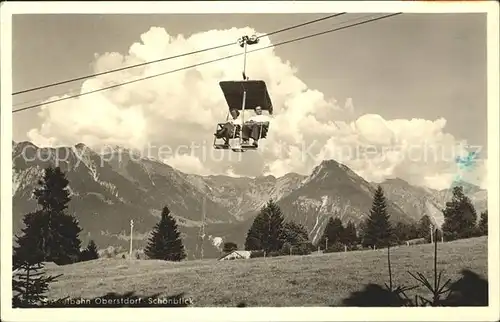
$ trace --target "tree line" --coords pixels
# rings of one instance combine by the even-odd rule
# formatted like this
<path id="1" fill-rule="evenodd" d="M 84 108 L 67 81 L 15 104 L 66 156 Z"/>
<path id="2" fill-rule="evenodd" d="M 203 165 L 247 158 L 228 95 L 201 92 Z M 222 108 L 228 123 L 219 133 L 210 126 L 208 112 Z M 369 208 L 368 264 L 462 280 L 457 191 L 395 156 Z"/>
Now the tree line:
<path id="1" fill-rule="evenodd" d="M 465 195 L 461 186 L 454 187 L 452 199 L 447 204 L 443 211 L 444 222 L 440 230 L 427 214 L 422 216 L 418 223 L 412 224 L 400 222 L 393 223 L 388 212 L 387 201 L 382 187 L 378 186 L 373 197 L 372 206 L 366 218 L 359 223 L 358 227 L 350 220 L 345 226 L 338 215 L 330 217 L 319 240 L 314 245 L 309 239 L 307 231 L 303 226 L 292 221 L 285 222 L 280 208 L 272 199 L 261 209 L 247 233 L 244 249 L 253 251 L 260 256 L 270 256 L 298 254 L 308 254 L 316 249 L 331 252 L 354 250 L 361 248 L 378 248 L 401 244 L 418 239 L 429 244 L 433 239 L 450 241 L 458 239 L 482 236 L 488 234 L 487 222 L 488 214 L 487 210 L 481 213 L 479 221 L 476 211 L 470 199 Z"/>
<path id="2" fill-rule="evenodd" d="M 69 181 L 59 167 L 48 167 L 33 193 L 37 201 L 38 209 L 25 215 L 23 219 L 24 227 L 21 235 L 17 236 L 13 251 L 13 274 L 14 306 L 24 306 L 39 302 L 55 277 L 42 275 L 43 262 L 53 262 L 59 265 L 65 265 L 99 258 L 98 247 L 94 241 L 90 240 L 86 248 L 81 248 L 82 244 L 79 235 L 82 230 L 77 219 L 67 212 L 70 195 L 68 188 Z M 393 227 L 382 188 L 379 186 L 376 191 L 368 218 L 356 227 L 351 221 L 345 227 L 339 217 L 330 218 L 319 241 L 315 244 L 310 241 L 307 230 L 303 225 L 290 221 L 285 221 L 285 217 L 275 200 L 269 200 L 256 217 L 247 233 L 244 248 L 253 252 L 251 257 L 287 255 L 306 255 L 319 248 L 328 251 L 356 250 L 359 244 L 363 247 L 378 248 L 416 238 L 423 238 L 429 241 L 432 222 L 428 216 L 423 216 L 418 225 L 398 223 Z M 463 187 L 454 187 L 452 201 L 447 202 L 443 212 L 445 220 L 441 230 L 443 236 L 446 241 L 483 235 L 487 235 L 487 211 L 483 212 L 478 223 L 476 212 L 470 200 L 463 192 Z M 162 211 L 160 221 L 154 226 L 144 251 L 148 258 L 170 261 L 181 261 L 187 257 L 176 221 L 166 205 Z M 223 252 L 230 252 L 239 248 L 234 242 L 225 242 Z"/>

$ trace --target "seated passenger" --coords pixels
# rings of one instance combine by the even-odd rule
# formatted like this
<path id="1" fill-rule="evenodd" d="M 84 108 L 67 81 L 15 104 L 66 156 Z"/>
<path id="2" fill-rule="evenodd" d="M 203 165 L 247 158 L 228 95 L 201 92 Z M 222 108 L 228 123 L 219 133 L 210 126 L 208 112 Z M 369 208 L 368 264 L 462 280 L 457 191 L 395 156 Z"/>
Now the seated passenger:
<path id="1" fill-rule="evenodd" d="M 234 131 L 235 133 L 235 128 L 237 125 L 241 125 L 241 119 L 238 118 L 240 114 L 238 110 L 234 109 L 231 109 L 230 112 L 232 119 L 227 120 L 227 122 L 214 134 L 217 138 L 222 139 L 224 140 L 224 144 L 225 146 L 229 146 L 229 141 L 233 136 Z"/>
<path id="2" fill-rule="evenodd" d="M 261 127 L 263 126 L 267 127 L 269 124 L 270 117 L 262 114 L 262 110 L 260 106 L 255 108 L 255 115 L 249 118 L 249 120 L 243 125 L 242 130 L 242 140 L 245 145 L 249 143 L 249 138 L 253 138 L 253 144 L 256 148 L 258 145 L 258 141 L 260 138 L 261 131 Z M 267 131 L 267 128 L 263 128 L 262 131 Z"/>

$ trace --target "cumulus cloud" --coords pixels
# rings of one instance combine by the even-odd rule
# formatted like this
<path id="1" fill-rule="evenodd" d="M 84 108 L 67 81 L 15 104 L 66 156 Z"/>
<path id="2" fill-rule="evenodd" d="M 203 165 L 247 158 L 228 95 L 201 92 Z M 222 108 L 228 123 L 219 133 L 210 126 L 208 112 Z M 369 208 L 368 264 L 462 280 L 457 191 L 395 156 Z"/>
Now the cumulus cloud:
<path id="1" fill-rule="evenodd" d="M 207 175 L 212 174 L 203 164 L 201 160 L 196 156 L 188 154 L 177 154 L 167 158 L 162 161 L 183 172 L 188 173 L 194 173 L 202 175 Z"/>
<path id="2" fill-rule="evenodd" d="M 255 176 L 265 174 L 280 176 L 290 172 L 306 174 L 323 159 L 333 158 L 344 163 L 367 180 L 380 181 L 392 177 L 399 177 L 411 183 L 436 188 L 445 187 L 451 183 L 457 170 L 454 156 L 466 150 L 453 136 L 445 132 L 446 120 L 401 119 L 389 120 L 375 114 L 355 116 L 353 99 L 349 98 L 344 105 L 316 90 L 309 88 L 296 74 L 296 68 L 276 55 L 272 48 L 248 54 L 247 75 L 253 79 L 261 79 L 266 82 L 275 107 L 275 112 L 267 140 L 262 141 L 258 151 L 236 154 L 229 151 L 215 151 L 212 146 L 216 123 L 226 118 L 227 106 L 218 84 L 222 80 L 237 80 L 241 78 L 242 56 L 188 69 L 42 107 L 40 114 L 42 125 L 29 131 L 28 136 L 37 145 L 70 145 L 82 142 L 94 148 L 115 145 L 136 149 L 154 146 L 156 151 L 168 149 L 169 155 L 157 157 L 182 171 L 200 174 L 222 174 Z M 163 28 L 153 27 L 140 36 L 140 41 L 131 45 L 127 54 L 112 52 L 96 55 L 93 66 L 96 73 L 193 51 L 213 46 L 214 39 L 221 43 L 234 41 L 243 34 L 257 34 L 252 28 L 207 31 L 189 36 L 171 35 Z M 241 52 L 241 47 L 231 46 L 109 74 L 86 80 L 81 89 L 82 93 L 127 81 L 135 80 Z M 469 175 L 477 184 L 485 183 L 486 164 L 482 164 Z M 271 45 L 270 39 L 265 36 L 255 48 Z"/>

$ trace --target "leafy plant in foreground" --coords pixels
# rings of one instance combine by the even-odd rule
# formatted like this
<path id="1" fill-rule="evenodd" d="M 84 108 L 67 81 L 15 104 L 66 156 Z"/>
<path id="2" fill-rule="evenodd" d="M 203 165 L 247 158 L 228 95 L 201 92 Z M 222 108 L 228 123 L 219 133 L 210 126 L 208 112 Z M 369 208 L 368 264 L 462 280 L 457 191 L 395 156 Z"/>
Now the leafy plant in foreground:
<path id="1" fill-rule="evenodd" d="M 388 250 L 387 254 L 388 266 L 389 284 L 384 283 L 386 288 L 397 300 L 397 301 L 401 303 L 401 306 L 412 306 L 412 300 L 407 296 L 406 292 L 414 289 L 419 286 L 403 286 L 399 285 L 396 287 L 393 286 L 392 270 L 390 256 L 390 246 L 388 246 L 387 249 Z"/>
<path id="2" fill-rule="evenodd" d="M 349 297 L 343 300 L 343 304 L 348 306 L 369 307 L 383 307 L 414 306 L 418 307 L 427 306 L 488 306 L 488 281 L 482 278 L 477 274 L 468 270 L 461 270 L 462 277 L 453 283 L 450 278 L 443 283 L 443 271 L 438 272 L 437 265 L 437 237 L 434 240 L 434 276 L 433 281 L 428 279 L 420 272 L 415 273 L 407 272 L 420 284 L 415 286 L 400 286 L 394 287 L 393 282 L 392 269 L 390 255 L 390 247 L 388 247 L 387 258 L 388 263 L 389 283 L 385 283 L 385 287 L 371 283 L 365 286 L 362 291 L 353 292 Z M 406 292 L 423 286 L 430 292 L 431 296 L 428 298 L 417 294 L 411 299 Z"/>
<path id="3" fill-rule="evenodd" d="M 423 286 L 432 294 L 432 298 L 426 298 L 422 296 L 418 295 L 415 296 L 415 306 L 442 306 L 446 301 L 450 295 L 451 291 L 449 287 L 452 279 L 448 279 L 445 283 L 441 284 L 443 271 L 442 269 L 438 274 L 437 267 L 437 241 L 435 238 L 434 243 L 434 278 L 433 285 L 422 273 L 418 272 L 414 274 L 408 271 L 409 274 Z M 436 228 L 435 235 L 437 235 L 438 231 Z"/>

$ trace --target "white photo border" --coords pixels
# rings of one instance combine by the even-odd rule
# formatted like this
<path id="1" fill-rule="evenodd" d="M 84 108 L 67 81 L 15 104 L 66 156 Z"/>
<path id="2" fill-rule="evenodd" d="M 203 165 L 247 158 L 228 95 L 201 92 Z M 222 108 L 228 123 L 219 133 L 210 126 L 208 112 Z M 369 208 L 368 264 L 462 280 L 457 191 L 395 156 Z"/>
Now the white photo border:
<path id="1" fill-rule="evenodd" d="M 303 1 L 157 1 L 132 1 L 128 2 L 94 1 L 77 2 L 67 1 L 7 1 L 1 3 L 1 146 L 1 273 L 1 319 L 5 321 L 73 321 L 157 321 L 169 319 L 176 321 L 349 321 L 497 321 L 499 317 L 499 198 L 499 78 L 499 7 L 497 1 Z M 209 308 L 125 308 L 101 309 L 97 308 L 27 309 L 11 309 L 12 290 L 11 280 L 12 268 L 12 169 L 11 146 L 12 134 L 12 115 L 7 109 L 12 103 L 12 14 L 85 13 L 145 14 L 209 13 L 329 13 L 333 12 L 384 13 L 400 12 L 423 13 L 465 13 L 474 12 L 487 14 L 488 128 L 488 203 L 489 215 L 488 254 L 489 307 L 429 308 L 357 308 L 331 307 L 307 308 L 296 307 L 288 308 L 243 308 Z"/>

